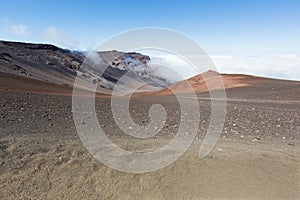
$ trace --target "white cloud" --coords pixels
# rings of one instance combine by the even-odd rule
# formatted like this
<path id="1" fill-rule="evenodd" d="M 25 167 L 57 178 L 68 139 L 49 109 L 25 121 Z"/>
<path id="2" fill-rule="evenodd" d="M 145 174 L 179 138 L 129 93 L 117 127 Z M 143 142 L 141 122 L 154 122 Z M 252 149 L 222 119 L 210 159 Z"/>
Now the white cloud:
<path id="1" fill-rule="evenodd" d="M 14 33 L 12 34 L 23 36 L 27 34 L 27 27 L 25 25 L 19 24 L 17 25 L 13 25 L 9 26 L 10 32 Z"/>
<path id="2" fill-rule="evenodd" d="M 151 60 L 149 61 L 147 65 L 152 68 L 152 69 L 156 74 L 157 75 L 162 77 L 165 78 L 171 82 L 175 82 L 181 80 L 182 80 L 195 75 L 198 74 L 194 68 L 190 64 L 180 57 L 175 55 L 169 54 L 168 55 L 152 56 L 151 55 Z"/>
<path id="3" fill-rule="evenodd" d="M 234 56 L 214 55 L 210 55 L 217 68 L 219 72 L 226 73 L 241 73 L 276 78 L 287 79 L 300 80 L 300 57 L 296 55 L 288 55 L 266 56 Z"/>
<path id="4" fill-rule="evenodd" d="M 61 46 L 65 48 L 74 49 L 78 49 L 78 45 L 79 45 L 78 41 L 77 41 L 71 37 L 67 35 L 63 32 L 61 31 L 59 31 L 53 26 L 51 27 L 46 28 L 44 32 L 43 33 L 43 37 L 47 42 L 54 43 L 57 45 Z"/>
<path id="5" fill-rule="evenodd" d="M 275 78 L 296 80 L 300 80 L 300 56 L 296 55 L 285 55 L 263 56 L 256 56 L 234 55 L 209 55 L 215 65 L 215 69 L 213 66 L 200 66 L 201 73 L 209 69 L 216 70 L 221 73 L 246 74 L 268 77 Z M 151 56 L 150 66 L 154 67 L 163 77 L 168 77 L 172 81 L 184 78 L 188 78 L 197 75 L 198 73 L 190 64 L 181 58 L 175 55 L 167 55 Z M 177 75 L 164 68 L 166 66 L 179 74 Z"/>
<path id="6" fill-rule="evenodd" d="M 24 36 L 27 35 L 27 26 L 26 26 L 22 24 L 14 24 L 10 23 L 9 19 L 8 18 L 4 18 L 0 20 L 1 22 L 1 26 L 3 30 L 7 33 L 16 35 L 20 36 Z"/>

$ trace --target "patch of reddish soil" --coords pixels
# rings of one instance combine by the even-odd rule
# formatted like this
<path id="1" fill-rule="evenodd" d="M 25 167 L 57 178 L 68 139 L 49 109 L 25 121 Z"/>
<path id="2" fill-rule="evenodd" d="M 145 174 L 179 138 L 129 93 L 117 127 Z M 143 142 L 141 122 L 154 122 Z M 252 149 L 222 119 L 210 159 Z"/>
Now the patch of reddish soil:
<path id="1" fill-rule="evenodd" d="M 157 92 L 152 93 L 148 93 L 145 95 L 169 95 L 173 93 L 176 94 L 185 94 L 193 92 L 198 93 L 205 92 L 213 90 L 226 89 L 258 85 L 273 79 L 248 75 L 240 74 L 220 74 L 214 71 L 209 71 L 195 76 L 186 80 L 178 82 L 172 84 L 167 88 Z"/>

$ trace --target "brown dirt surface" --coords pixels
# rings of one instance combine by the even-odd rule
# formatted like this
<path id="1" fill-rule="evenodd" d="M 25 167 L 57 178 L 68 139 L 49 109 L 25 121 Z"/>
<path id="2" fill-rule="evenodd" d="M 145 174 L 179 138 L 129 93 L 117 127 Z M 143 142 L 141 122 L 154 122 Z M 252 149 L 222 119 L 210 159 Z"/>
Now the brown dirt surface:
<path id="1" fill-rule="evenodd" d="M 299 87 L 299 81 L 293 81 L 274 79 L 242 74 L 220 74 L 214 71 L 209 71 L 195 76 L 186 80 L 177 82 L 170 85 L 166 88 L 157 92 L 142 93 L 142 95 L 160 95 L 183 94 L 187 94 L 193 92 L 198 93 L 202 93 L 215 90 L 226 89 L 242 88 L 247 87 L 251 90 L 256 89 L 257 87 L 261 88 L 256 92 L 266 91 L 269 93 L 275 92 L 273 90 L 284 88 L 284 92 L 289 95 L 291 94 L 285 91 L 288 89 L 289 90 L 295 87 Z M 253 96 L 256 93 L 251 91 Z M 242 90 L 243 92 L 247 92 L 247 90 Z"/>
<path id="2" fill-rule="evenodd" d="M 24 79 L 15 80 L 18 87 L 33 88 L 29 91 L 10 91 L 9 86 L 9 76 L 6 80 L 1 77 L 0 108 L 0 199 L 299 199 L 300 193 L 300 91 L 299 82 L 293 82 L 269 79 L 262 84 L 252 85 L 227 89 L 227 113 L 224 127 L 219 142 L 211 153 L 204 159 L 198 159 L 198 152 L 209 123 L 210 109 L 210 101 L 208 92 L 198 94 L 201 116 L 200 122 L 194 122 L 198 128 L 198 132 L 193 144 L 183 156 L 172 164 L 160 170 L 154 172 L 141 174 L 134 174 L 117 171 L 102 164 L 93 157 L 84 147 L 76 132 L 72 116 L 72 98 L 68 95 L 43 94 L 38 87 L 42 87 L 44 91 L 52 91 L 58 94 L 68 94 L 71 90 L 65 86 L 58 87 L 44 83 L 37 84 Z M 131 115 L 135 122 L 141 124 L 147 119 L 148 111 L 151 105 L 160 103 L 164 106 L 168 114 L 167 124 L 157 136 L 143 141 L 128 136 L 121 131 L 114 122 L 111 111 L 109 98 L 97 98 L 95 104 L 100 123 L 111 140 L 123 149 L 140 151 L 159 148 L 167 143 L 176 133 L 180 119 L 178 103 L 174 96 L 164 95 L 133 98 L 131 102 Z"/>

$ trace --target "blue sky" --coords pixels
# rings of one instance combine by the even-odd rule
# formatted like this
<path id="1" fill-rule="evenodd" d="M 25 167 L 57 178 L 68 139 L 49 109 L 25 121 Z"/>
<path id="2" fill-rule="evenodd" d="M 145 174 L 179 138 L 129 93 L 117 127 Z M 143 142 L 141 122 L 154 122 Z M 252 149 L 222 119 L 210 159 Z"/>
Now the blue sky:
<path id="1" fill-rule="evenodd" d="M 162 1 L 136 1 L 89 1 L 45 0 L 41 1 L 33 0 L 27 0 L 21 1 L 12 0 L 1 2 L 0 13 L 0 40 L 6 40 L 51 43 L 67 48 L 82 50 L 90 49 L 111 36 L 130 29 L 145 27 L 160 27 L 172 29 L 183 33 L 195 40 L 210 54 L 217 55 L 243 56 L 247 55 L 270 56 L 280 56 L 285 55 L 300 56 L 300 1 L 286 0 L 270 0 L 262 1 L 258 0 L 244 1 L 237 0 L 185 1 L 168 0 Z M 300 79 L 300 76 L 293 79 Z"/>

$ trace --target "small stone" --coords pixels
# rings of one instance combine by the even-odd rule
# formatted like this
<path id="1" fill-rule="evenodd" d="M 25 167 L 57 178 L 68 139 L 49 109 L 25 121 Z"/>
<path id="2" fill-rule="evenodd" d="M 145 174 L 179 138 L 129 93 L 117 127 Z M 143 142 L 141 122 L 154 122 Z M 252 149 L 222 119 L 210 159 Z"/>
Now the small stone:
<path id="1" fill-rule="evenodd" d="M 134 129 L 132 128 L 134 127 L 129 127 L 130 130 Z"/>
<path id="2" fill-rule="evenodd" d="M 244 135 L 239 136 L 242 138 L 244 138 Z"/>
<path id="3" fill-rule="evenodd" d="M 261 140 L 260 139 L 260 137 L 256 137 L 251 141 L 254 142 Z"/>
<path id="4" fill-rule="evenodd" d="M 287 138 L 284 136 L 281 138 L 285 140 Z"/>

